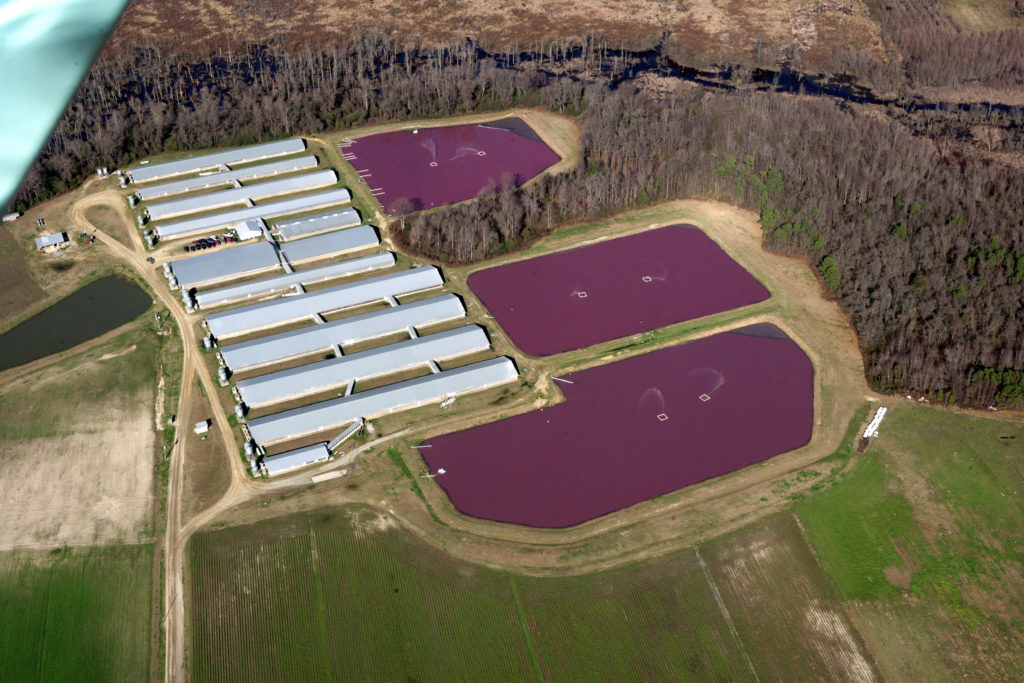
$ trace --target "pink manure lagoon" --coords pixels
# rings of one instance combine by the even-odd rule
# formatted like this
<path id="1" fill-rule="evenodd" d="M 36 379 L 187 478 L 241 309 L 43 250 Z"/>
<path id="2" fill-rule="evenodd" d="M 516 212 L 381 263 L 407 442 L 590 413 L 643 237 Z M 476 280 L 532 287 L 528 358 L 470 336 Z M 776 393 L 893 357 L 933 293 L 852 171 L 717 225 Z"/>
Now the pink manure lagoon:
<path id="1" fill-rule="evenodd" d="M 535 527 L 569 527 L 712 478 L 728 474 L 805 445 L 811 438 L 814 414 L 813 368 L 806 354 L 783 332 L 771 324 L 758 324 L 564 376 L 558 385 L 566 397 L 562 404 L 424 441 L 419 452 L 458 511 L 473 517 Z"/>
<path id="2" fill-rule="evenodd" d="M 340 143 L 339 150 L 365 181 L 388 213 L 401 213 L 399 199 L 409 201 L 408 210 L 417 211 L 471 199 L 490 184 L 499 185 L 507 172 L 517 187 L 559 161 L 560 157 L 520 118 L 512 117 L 486 123 L 413 129 L 376 134 Z"/>
<path id="3" fill-rule="evenodd" d="M 688 225 L 671 226 L 474 272 L 467 283 L 511 339 L 526 355 L 545 356 L 580 348 L 763 301 L 770 297 L 768 290 L 698 228 Z"/>

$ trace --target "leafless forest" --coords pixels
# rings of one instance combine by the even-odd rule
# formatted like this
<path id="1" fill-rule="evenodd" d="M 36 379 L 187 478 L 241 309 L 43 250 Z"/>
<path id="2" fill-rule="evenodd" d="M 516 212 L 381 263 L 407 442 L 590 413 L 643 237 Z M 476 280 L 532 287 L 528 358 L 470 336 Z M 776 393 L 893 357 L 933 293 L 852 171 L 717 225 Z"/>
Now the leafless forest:
<path id="1" fill-rule="evenodd" d="M 516 191 L 508 178 L 485 190 L 476 202 L 406 217 L 396 237 L 418 253 L 450 262 L 468 262 L 516 248 L 561 223 L 594 218 L 647 203 L 680 197 L 708 197 L 738 203 L 760 213 L 767 248 L 805 258 L 820 271 L 824 288 L 841 302 L 859 333 L 871 383 L 882 391 L 914 391 L 939 399 L 975 405 L 1024 405 L 1024 206 L 1024 171 L 978 152 L 980 139 L 971 135 L 972 125 L 990 131 L 987 151 L 1021 149 L 1021 111 L 966 113 L 940 109 L 910 117 L 904 110 L 870 117 L 838 99 L 683 86 L 651 93 L 638 88 L 629 77 L 630 57 L 610 51 L 598 41 L 536 46 L 529 59 L 486 56 L 467 43 L 442 51 L 412 51 L 379 37 L 368 36 L 344 48 L 287 55 L 261 48 L 195 63 L 149 51 L 96 64 L 18 195 L 18 205 L 32 204 L 72 186 L 97 165 L 120 165 L 162 150 L 237 144 L 368 123 L 531 104 L 580 115 L 584 154 L 578 169 Z M 910 61 L 900 72 L 847 55 L 846 59 L 881 77 L 913 83 L 941 72 L 947 82 L 1019 83 L 1023 35 L 1011 30 L 994 37 L 1007 47 L 1000 53 L 963 41 L 967 53 L 950 52 L 943 32 L 895 32 L 900 20 L 882 26 Z M 909 6 L 916 12 L 930 6 L 920 1 Z"/>
<path id="2" fill-rule="evenodd" d="M 1013 27 L 993 32 L 977 33 L 965 31 L 955 24 L 944 11 L 938 0 L 904 0 L 898 3 L 887 0 L 865 0 L 880 22 L 884 38 L 896 48 L 903 59 L 909 81 L 920 85 L 953 86 L 975 83 L 990 86 L 1020 86 L 1024 79 L 1024 27 Z"/>

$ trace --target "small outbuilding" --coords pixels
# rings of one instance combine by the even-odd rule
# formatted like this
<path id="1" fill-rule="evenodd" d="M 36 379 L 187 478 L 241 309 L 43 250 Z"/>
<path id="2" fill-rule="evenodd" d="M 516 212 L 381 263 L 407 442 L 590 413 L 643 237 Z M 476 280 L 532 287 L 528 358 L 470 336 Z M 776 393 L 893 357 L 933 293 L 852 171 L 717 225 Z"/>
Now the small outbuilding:
<path id="1" fill-rule="evenodd" d="M 69 242 L 67 233 L 63 232 L 43 236 L 35 239 L 35 244 L 38 250 L 49 252 L 55 250 Z"/>
<path id="2" fill-rule="evenodd" d="M 239 241 L 245 241 L 262 237 L 263 233 L 261 227 L 261 221 L 258 219 L 252 219 L 240 222 L 232 226 L 236 234 Z"/>
<path id="3" fill-rule="evenodd" d="M 202 421 L 195 424 L 194 429 L 195 434 L 199 435 L 204 434 L 208 432 L 210 427 L 210 420 L 207 419 Z"/>

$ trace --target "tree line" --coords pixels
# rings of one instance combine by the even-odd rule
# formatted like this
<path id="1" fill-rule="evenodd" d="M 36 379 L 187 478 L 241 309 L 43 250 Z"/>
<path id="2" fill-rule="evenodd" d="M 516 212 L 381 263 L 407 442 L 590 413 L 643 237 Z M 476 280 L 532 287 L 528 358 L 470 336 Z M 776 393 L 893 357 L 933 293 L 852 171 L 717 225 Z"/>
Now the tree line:
<path id="1" fill-rule="evenodd" d="M 406 217 L 395 236 L 415 252 L 451 263 L 466 263 L 515 249 L 564 222 L 591 219 L 647 203 L 683 197 L 707 197 L 733 202 L 759 212 L 766 248 L 803 257 L 819 270 L 824 286 L 847 311 L 860 337 L 870 384 L 883 391 L 913 391 L 962 403 L 1021 405 L 1024 261 L 1021 225 L 1024 173 L 970 153 L 960 137 L 911 127 L 897 119 L 863 115 L 841 102 L 740 89 L 732 91 L 688 87 L 649 95 L 620 77 L 632 66 L 629 54 L 610 54 L 598 40 L 579 46 L 535 45 L 530 59 L 498 61 L 466 42 L 438 52 L 409 49 L 381 36 L 365 36 L 342 48 L 286 54 L 259 47 L 194 63 L 150 49 L 95 65 L 18 194 L 19 204 L 30 204 L 70 187 L 98 165 L 118 166 L 163 150 L 240 144 L 379 121 L 438 116 L 526 104 L 580 115 L 583 161 L 569 173 L 544 177 L 518 190 L 508 177 L 483 190 L 479 200 Z M 936 121 L 952 119 L 954 112 L 936 112 Z M 1008 121 L 1006 130 L 1019 130 L 1019 122 Z"/>
<path id="2" fill-rule="evenodd" d="M 940 0 L 903 0 L 896 2 L 885 0 L 864 0 L 866 4 L 880 24 L 883 41 L 902 58 L 884 63 L 864 53 L 849 53 L 833 56 L 833 65 L 840 64 L 883 89 L 890 89 L 902 85 L 956 87 L 970 82 L 993 87 L 1024 85 L 1024 27 L 1017 26 L 981 33 L 962 30 L 946 12 Z M 1022 7 L 1019 2 L 1016 9 L 1019 13 Z"/>
<path id="3" fill-rule="evenodd" d="M 659 100 L 623 86 L 613 91 L 594 84 L 585 92 L 585 110 L 580 117 L 584 150 L 581 165 L 571 173 L 544 178 L 520 190 L 499 186 L 478 201 L 414 215 L 398 236 L 411 250 L 449 262 L 469 262 L 512 249 L 564 222 L 594 219 L 650 202 L 685 197 L 709 197 L 739 204 L 759 212 L 766 249 L 805 258 L 818 269 L 827 292 L 841 303 L 859 334 L 870 384 L 882 391 L 915 391 L 938 399 L 973 404 L 1023 405 L 1024 333 L 1024 210 L 1024 172 L 946 151 L 891 120 L 856 115 L 830 101 L 742 91 L 713 93 L 684 88 Z"/>
<path id="4" fill-rule="evenodd" d="M 541 61 L 524 62 L 513 69 L 499 67 L 494 59 L 481 59 L 475 46 L 464 42 L 439 51 L 405 48 L 385 37 L 369 35 L 351 41 L 346 47 L 286 54 L 255 45 L 242 54 L 227 53 L 195 63 L 180 54 L 165 55 L 154 49 L 141 50 L 133 55 L 118 55 L 93 65 L 15 197 L 11 207 L 19 210 L 74 187 L 99 166 L 117 167 L 159 152 L 247 144 L 291 135 L 341 129 L 373 122 L 443 116 L 479 110 L 509 108 L 533 94 L 532 104 L 543 104 L 558 110 L 580 104 L 580 88 L 568 80 L 545 89 L 549 97 L 537 98 L 537 92 L 552 79 L 541 72 Z"/>

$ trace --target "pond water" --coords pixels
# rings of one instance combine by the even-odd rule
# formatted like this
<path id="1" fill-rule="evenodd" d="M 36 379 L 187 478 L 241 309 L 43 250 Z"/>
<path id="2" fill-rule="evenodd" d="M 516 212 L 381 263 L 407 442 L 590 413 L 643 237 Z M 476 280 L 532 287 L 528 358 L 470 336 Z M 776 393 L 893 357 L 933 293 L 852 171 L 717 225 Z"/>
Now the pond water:
<path id="1" fill-rule="evenodd" d="M 0 336 L 0 372 L 67 349 L 94 338 L 133 320 L 146 311 L 152 304 L 152 298 L 134 282 L 117 276 L 108 276 L 91 283 L 4 334 Z"/>

